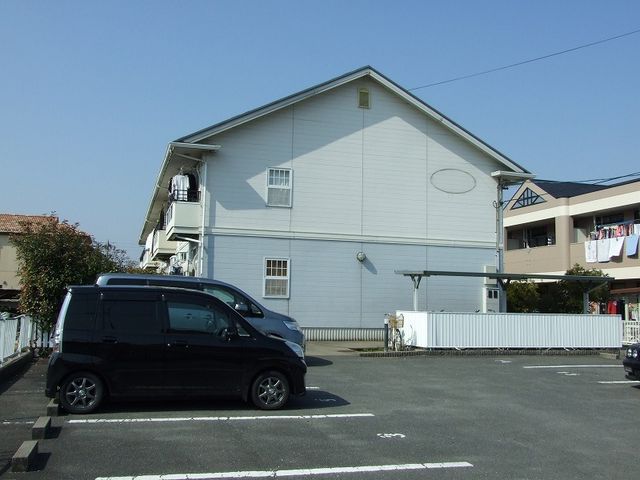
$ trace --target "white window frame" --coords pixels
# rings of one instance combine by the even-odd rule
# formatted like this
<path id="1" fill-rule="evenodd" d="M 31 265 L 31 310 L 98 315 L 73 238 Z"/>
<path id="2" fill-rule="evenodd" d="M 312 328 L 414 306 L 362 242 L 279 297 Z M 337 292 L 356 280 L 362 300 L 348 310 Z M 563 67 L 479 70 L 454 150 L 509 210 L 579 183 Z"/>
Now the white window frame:
<path id="1" fill-rule="evenodd" d="M 266 205 L 272 207 L 277 207 L 290 208 L 292 205 L 292 195 L 293 173 L 292 169 L 288 168 L 276 167 L 268 167 L 266 174 Z M 269 193 L 271 189 L 278 190 L 288 190 L 288 204 L 277 204 L 269 202 Z M 271 172 L 276 172 L 274 171 L 287 172 L 288 174 L 288 185 L 278 185 L 270 183 L 271 179 Z"/>
<path id="2" fill-rule="evenodd" d="M 290 258 L 286 257 L 264 257 L 263 268 L 263 298 L 290 298 L 290 283 L 291 265 Z M 275 295 L 267 293 L 267 280 L 286 280 L 286 294 L 282 295 Z M 267 266 L 269 261 L 282 261 L 286 262 L 286 275 L 267 275 Z"/>

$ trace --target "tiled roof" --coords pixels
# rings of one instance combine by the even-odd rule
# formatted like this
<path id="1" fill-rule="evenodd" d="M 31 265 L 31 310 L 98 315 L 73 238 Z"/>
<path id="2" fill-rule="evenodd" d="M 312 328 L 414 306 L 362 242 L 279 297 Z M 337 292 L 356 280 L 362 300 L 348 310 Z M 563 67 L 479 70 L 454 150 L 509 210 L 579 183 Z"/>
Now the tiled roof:
<path id="1" fill-rule="evenodd" d="M 21 224 L 28 223 L 33 223 L 37 225 L 41 225 L 50 222 L 58 222 L 58 218 L 53 216 L 37 215 L 26 215 L 4 214 L 0 214 L 0 233 L 21 233 L 24 229 Z"/>
<path id="2" fill-rule="evenodd" d="M 568 198 L 609 188 L 609 186 L 574 182 L 566 182 L 534 179 L 532 182 L 540 187 L 555 198 Z"/>
<path id="3" fill-rule="evenodd" d="M 530 181 L 537 185 L 555 198 L 569 198 L 589 193 L 608 189 L 640 181 L 639 179 L 635 179 L 617 183 L 605 185 L 601 184 L 593 184 L 577 182 L 568 182 L 534 179 Z"/>

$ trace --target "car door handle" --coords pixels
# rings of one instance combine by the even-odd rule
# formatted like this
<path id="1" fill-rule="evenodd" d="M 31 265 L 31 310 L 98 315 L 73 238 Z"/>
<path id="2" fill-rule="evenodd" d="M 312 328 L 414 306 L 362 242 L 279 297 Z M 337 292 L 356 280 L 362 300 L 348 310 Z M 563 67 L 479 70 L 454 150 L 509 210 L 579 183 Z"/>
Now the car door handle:
<path id="1" fill-rule="evenodd" d="M 169 343 L 168 346 L 171 347 L 175 347 L 188 348 L 188 344 L 186 341 L 178 340 L 171 343 Z"/>
<path id="2" fill-rule="evenodd" d="M 108 343 L 113 344 L 117 343 L 117 338 L 112 336 L 105 336 L 102 338 L 102 342 L 104 343 Z"/>

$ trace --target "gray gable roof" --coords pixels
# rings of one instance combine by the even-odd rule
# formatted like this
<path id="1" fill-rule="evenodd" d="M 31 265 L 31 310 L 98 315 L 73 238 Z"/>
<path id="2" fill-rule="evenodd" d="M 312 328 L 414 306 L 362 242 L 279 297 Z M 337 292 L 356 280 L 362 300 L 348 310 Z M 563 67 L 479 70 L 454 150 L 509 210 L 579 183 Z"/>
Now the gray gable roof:
<path id="1" fill-rule="evenodd" d="M 581 195 L 616 187 L 636 182 L 640 182 L 640 180 L 635 179 L 608 185 L 594 184 L 578 182 L 569 182 L 546 180 L 535 179 L 530 182 L 538 186 L 555 198 L 569 198 Z"/>
<path id="2" fill-rule="evenodd" d="M 535 179 L 530 181 L 538 186 L 555 198 L 568 198 L 609 188 L 609 186 L 575 182 L 567 182 Z"/>
<path id="3" fill-rule="evenodd" d="M 221 132 L 293 104 L 305 99 L 362 77 L 369 76 L 409 102 L 429 116 L 440 121 L 444 125 L 497 160 L 510 170 L 520 173 L 530 173 L 529 171 L 434 108 L 416 96 L 370 66 L 365 66 L 348 73 L 267 104 L 182 137 L 174 141 L 182 143 L 197 143 Z"/>

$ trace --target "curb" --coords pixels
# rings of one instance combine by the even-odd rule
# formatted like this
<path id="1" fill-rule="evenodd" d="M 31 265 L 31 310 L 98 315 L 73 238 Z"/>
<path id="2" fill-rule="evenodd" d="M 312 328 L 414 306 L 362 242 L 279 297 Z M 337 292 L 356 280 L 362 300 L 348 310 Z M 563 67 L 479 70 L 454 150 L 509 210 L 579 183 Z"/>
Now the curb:
<path id="1" fill-rule="evenodd" d="M 52 398 L 48 404 L 46 408 L 46 415 L 49 417 L 55 417 L 59 416 L 59 404 L 57 398 Z"/>
<path id="2" fill-rule="evenodd" d="M 43 417 L 39 417 L 32 427 L 32 440 L 45 439 L 49 436 L 51 428 L 51 417 L 47 416 Z"/>
<path id="3" fill-rule="evenodd" d="M 24 441 L 12 458 L 11 461 L 11 468 L 12 472 L 27 472 L 33 465 L 33 463 L 38 454 L 38 440 L 31 440 L 29 441 Z"/>

